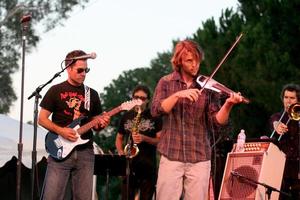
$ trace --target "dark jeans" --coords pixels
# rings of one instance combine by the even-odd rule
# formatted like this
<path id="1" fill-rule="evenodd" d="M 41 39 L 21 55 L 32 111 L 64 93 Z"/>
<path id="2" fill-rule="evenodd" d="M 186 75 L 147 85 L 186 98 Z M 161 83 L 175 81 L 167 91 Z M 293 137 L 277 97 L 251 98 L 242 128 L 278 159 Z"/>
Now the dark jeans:
<path id="1" fill-rule="evenodd" d="M 58 161 L 54 160 L 50 155 L 48 158 L 48 163 L 43 189 L 43 200 L 61 200 L 64 198 L 65 192 L 69 178 L 70 178 L 71 182 L 72 194 L 73 200 L 88 200 L 92 198 L 93 181 L 94 165 L 94 153 L 92 148 L 85 148 L 87 149 L 74 150 L 68 158 L 62 161 Z"/>

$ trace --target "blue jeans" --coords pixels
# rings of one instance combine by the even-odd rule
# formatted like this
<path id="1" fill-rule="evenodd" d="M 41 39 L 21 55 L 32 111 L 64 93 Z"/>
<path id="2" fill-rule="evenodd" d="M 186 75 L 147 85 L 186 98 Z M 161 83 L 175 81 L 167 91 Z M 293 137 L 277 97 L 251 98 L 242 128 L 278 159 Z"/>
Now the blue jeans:
<path id="1" fill-rule="evenodd" d="M 68 158 L 62 161 L 54 160 L 50 155 L 48 158 L 48 162 L 47 169 L 44 182 L 43 190 L 42 199 L 47 200 L 63 200 L 69 178 L 71 179 L 72 199 L 75 200 L 87 200 L 92 199 L 93 180 L 94 168 L 94 153 L 92 148 L 84 148 L 86 149 L 74 150 Z"/>

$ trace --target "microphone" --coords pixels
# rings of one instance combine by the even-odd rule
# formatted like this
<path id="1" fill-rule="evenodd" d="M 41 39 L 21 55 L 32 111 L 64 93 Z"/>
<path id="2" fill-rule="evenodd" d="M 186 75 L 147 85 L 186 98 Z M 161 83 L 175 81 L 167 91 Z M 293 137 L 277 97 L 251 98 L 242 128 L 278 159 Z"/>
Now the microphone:
<path id="1" fill-rule="evenodd" d="M 95 59 L 97 55 L 95 54 L 97 53 L 93 52 L 92 53 L 80 56 L 68 58 L 65 59 L 65 61 L 82 60 L 89 59 Z"/>
<path id="2" fill-rule="evenodd" d="M 26 15 L 22 16 L 21 21 L 21 23 L 25 23 L 30 21 L 32 17 L 29 13 L 28 15 Z"/>

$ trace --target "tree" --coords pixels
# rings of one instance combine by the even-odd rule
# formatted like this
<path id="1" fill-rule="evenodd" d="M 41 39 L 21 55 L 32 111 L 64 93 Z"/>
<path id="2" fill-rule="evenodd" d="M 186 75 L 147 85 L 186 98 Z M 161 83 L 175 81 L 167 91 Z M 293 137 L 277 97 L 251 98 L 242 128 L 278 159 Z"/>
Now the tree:
<path id="1" fill-rule="evenodd" d="M 244 124 L 251 121 L 254 128 L 249 127 L 252 132 L 253 136 L 258 136 L 263 133 L 270 136 L 270 131 L 268 125 L 268 119 L 271 114 L 282 109 L 281 101 L 279 97 L 282 86 L 290 82 L 299 83 L 299 70 L 300 60 L 298 55 L 298 49 L 300 41 L 297 36 L 300 34 L 299 24 L 300 20 L 296 10 L 300 7 L 300 2 L 295 0 L 289 1 L 285 0 L 281 1 L 248 1 L 240 0 L 241 5 L 240 10 L 245 23 L 243 30 L 247 34 L 239 49 L 238 54 L 233 61 L 242 67 L 235 69 L 241 84 L 244 88 L 248 88 L 247 92 L 253 101 L 252 105 L 242 110 L 245 118 Z"/>
<path id="2" fill-rule="evenodd" d="M 297 1 L 248 1 L 240 0 L 240 6 L 236 12 L 226 9 L 219 20 L 219 26 L 216 25 L 213 19 L 207 20 L 203 25 L 191 38 L 203 46 L 205 51 L 205 59 L 202 65 L 201 73 L 210 74 L 217 63 L 222 58 L 237 36 L 242 32 L 244 35 L 236 47 L 229 56 L 217 73 L 214 78 L 235 91 L 241 91 L 243 95 L 250 98 L 251 102 L 249 105 L 240 105 L 235 107 L 231 115 L 234 129 L 231 135 L 235 135 L 242 127 L 246 130 L 248 137 L 260 137 L 262 134 L 269 135 L 268 119 L 271 114 L 281 108 L 281 102 L 279 97 L 280 91 L 283 85 L 290 82 L 299 83 L 299 56 L 297 56 L 297 51 L 300 41 L 297 37 L 300 33 L 299 25 L 300 19 L 295 8 L 300 8 L 300 3 Z"/>
<path id="3" fill-rule="evenodd" d="M 258 138 L 262 135 L 270 136 L 271 131 L 268 126 L 268 120 L 271 114 L 282 108 L 281 101 L 279 97 L 282 86 L 287 83 L 293 82 L 299 84 L 300 70 L 299 71 L 300 61 L 298 49 L 300 45 L 300 16 L 297 11 L 300 7 L 300 2 L 296 0 L 239 0 L 240 5 L 237 10 L 227 9 L 224 11 L 219 19 L 219 24 L 212 18 L 202 23 L 202 25 L 193 35 L 188 38 L 197 42 L 204 49 L 205 55 L 205 60 L 201 63 L 200 70 L 201 74 L 210 75 L 239 35 L 243 32 L 244 36 L 225 61 L 214 77 L 214 79 L 230 88 L 234 91 L 239 91 L 251 100 L 249 105 L 242 104 L 234 107 L 231 116 L 233 130 L 227 136 L 235 138 L 240 129 L 245 129 L 248 138 Z M 155 88 L 155 83 L 164 75 L 168 73 L 172 70 L 170 64 L 171 53 L 167 52 L 162 54 L 158 53 L 158 57 L 153 60 L 149 67 L 126 71 L 110 84 L 101 95 L 104 101 L 104 105 L 110 107 L 111 103 L 115 104 L 120 101 L 130 99 L 130 92 L 137 83 L 143 83 L 149 85 L 152 90 Z M 117 126 L 117 123 L 113 123 L 112 126 Z M 173 40 L 173 46 L 177 42 Z M 224 155 L 226 156 L 227 150 Z"/>
<path id="4" fill-rule="evenodd" d="M 159 53 L 157 58 L 153 59 L 151 62 L 150 67 L 141 68 L 137 68 L 133 70 L 124 71 L 117 79 L 112 81 L 108 86 L 104 88 L 104 92 L 100 94 L 101 98 L 103 102 L 103 106 L 104 110 L 110 109 L 118 105 L 123 102 L 131 99 L 132 91 L 136 85 L 141 84 L 146 85 L 151 89 L 149 90 L 153 92 L 157 83 L 161 76 L 170 72 L 171 71 L 170 62 L 170 52 L 164 53 Z M 110 125 L 115 128 L 118 124 L 118 117 L 113 117 Z"/>
<path id="5" fill-rule="evenodd" d="M 36 46 L 40 38 L 37 33 L 37 26 L 40 25 L 44 27 L 44 31 L 49 31 L 58 25 L 62 25 L 62 21 L 70 17 L 69 15 L 73 8 L 79 6 L 83 7 L 90 0 L 55 0 L 51 1 L 35 0 L 26 0 L 20 3 L 16 0 L 0 0 L 0 46 L 1 50 L 0 55 L 0 112 L 5 114 L 9 112 L 9 109 L 13 102 L 17 98 L 12 86 L 12 80 L 11 75 L 16 72 L 19 68 L 18 62 L 21 56 L 21 40 L 22 30 L 20 20 L 23 15 L 31 13 L 32 18 L 31 23 L 33 25 L 28 28 L 27 37 L 26 51 L 29 52 L 32 48 Z"/>

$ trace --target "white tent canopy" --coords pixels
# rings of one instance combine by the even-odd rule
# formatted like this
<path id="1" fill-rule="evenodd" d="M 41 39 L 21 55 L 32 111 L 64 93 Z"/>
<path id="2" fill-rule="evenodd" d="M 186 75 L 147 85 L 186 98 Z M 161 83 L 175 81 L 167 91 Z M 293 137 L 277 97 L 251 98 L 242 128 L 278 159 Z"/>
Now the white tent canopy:
<path id="1" fill-rule="evenodd" d="M 19 121 L 2 114 L 0 114 L 0 167 L 1 167 L 14 156 L 18 157 L 18 148 L 20 127 L 20 123 Z M 22 156 L 22 162 L 26 167 L 31 168 L 32 162 L 33 138 L 34 133 L 34 129 L 33 125 L 23 123 L 22 140 L 23 147 Z M 38 127 L 37 132 L 37 142 L 36 146 L 37 156 L 37 162 L 39 162 L 44 155 L 45 157 L 49 154 L 45 151 L 44 140 L 47 131 L 43 129 Z"/>

